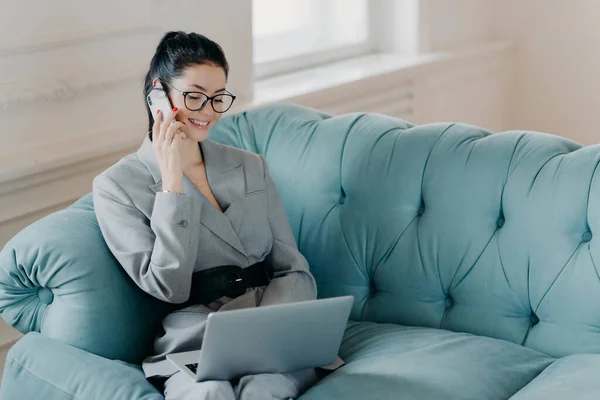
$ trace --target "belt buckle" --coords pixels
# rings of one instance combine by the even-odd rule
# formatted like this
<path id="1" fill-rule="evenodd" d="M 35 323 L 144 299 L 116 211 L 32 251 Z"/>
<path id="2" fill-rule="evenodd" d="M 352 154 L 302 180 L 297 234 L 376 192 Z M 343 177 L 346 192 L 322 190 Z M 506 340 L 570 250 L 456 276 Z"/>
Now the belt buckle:
<path id="1" fill-rule="evenodd" d="M 228 276 L 229 280 L 229 284 L 231 288 L 230 295 L 235 296 L 241 295 L 246 292 L 247 288 L 243 278 L 243 269 L 238 266 L 228 266 L 225 272 Z"/>

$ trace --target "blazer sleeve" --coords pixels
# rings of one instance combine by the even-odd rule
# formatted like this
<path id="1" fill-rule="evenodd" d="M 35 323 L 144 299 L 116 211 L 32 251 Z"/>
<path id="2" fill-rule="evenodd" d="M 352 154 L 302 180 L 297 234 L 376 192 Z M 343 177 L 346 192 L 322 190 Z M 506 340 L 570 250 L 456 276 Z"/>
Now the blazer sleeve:
<path id="1" fill-rule="evenodd" d="M 103 173 L 95 178 L 93 184 L 93 197 L 95 210 L 101 231 L 110 250 L 128 274 L 141 289 L 158 299 L 171 303 L 182 303 L 188 300 L 190 295 L 192 276 L 198 250 L 199 222 L 201 203 L 192 201 L 191 196 L 157 192 L 150 220 L 136 207 L 129 196 L 118 183 Z"/>
<path id="2" fill-rule="evenodd" d="M 302 301 L 315 299 L 317 294 L 316 281 L 310 272 L 308 263 L 304 256 L 298 250 L 281 197 L 269 171 L 266 160 L 261 156 L 264 168 L 264 176 L 267 194 L 269 211 L 269 222 L 273 238 L 273 244 L 271 250 L 264 261 L 273 268 L 274 276 L 264 292 L 260 305 L 269 305 Z"/>

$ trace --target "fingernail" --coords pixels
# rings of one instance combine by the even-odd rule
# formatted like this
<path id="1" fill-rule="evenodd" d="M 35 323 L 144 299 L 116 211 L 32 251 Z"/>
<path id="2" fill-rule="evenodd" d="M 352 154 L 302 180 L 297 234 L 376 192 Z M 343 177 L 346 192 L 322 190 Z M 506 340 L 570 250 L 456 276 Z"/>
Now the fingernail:
<path id="1" fill-rule="evenodd" d="M 186 122 L 182 121 L 179 121 L 183 124 L 186 125 Z"/>
<path id="2" fill-rule="evenodd" d="M 172 110 L 173 112 L 177 112 L 178 110 L 177 106 L 176 108 L 175 106 Z"/>
<path id="3" fill-rule="evenodd" d="M 157 110 L 156 112 L 157 116 L 160 112 L 160 110 Z"/>

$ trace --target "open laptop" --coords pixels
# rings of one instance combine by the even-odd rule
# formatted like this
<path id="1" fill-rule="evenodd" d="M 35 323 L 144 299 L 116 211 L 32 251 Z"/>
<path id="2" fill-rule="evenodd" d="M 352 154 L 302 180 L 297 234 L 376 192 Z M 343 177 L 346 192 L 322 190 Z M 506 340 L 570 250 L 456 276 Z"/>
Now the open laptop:
<path id="1" fill-rule="evenodd" d="M 277 305 L 219 312 L 209 314 L 201 350 L 171 354 L 166 357 L 179 368 L 197 382 L 212 380 L 230 380 L 247 375 L 263 373 L 284 373 L 307 368 L 329 366 L 335 362 L 354 300 L 352 296 L 338 297 Z"/>

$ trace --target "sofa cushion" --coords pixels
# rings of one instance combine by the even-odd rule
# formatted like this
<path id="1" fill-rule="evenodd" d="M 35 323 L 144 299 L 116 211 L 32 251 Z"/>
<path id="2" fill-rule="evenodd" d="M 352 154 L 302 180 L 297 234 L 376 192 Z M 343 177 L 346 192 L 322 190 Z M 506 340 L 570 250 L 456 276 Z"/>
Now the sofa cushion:
<path id="1" fill-rule="evenodd" d="M 591 354 L 585 355 L 575 355 L 566 357 L 556 361 L 531 382 L 515 395 L 510 400 L 536 400 L 559 399 L 595 400 L 600 398 L 600 355 Z"/>
<path id="2" fill-rule="evenodd" d="M 418 399 L 505 400 L 522 388 L 553 362 L 553 358 L 533 350 L 507 341 L 438 329 L 409 327 L 397 325 L 366 322 L 351 322 L 346 332 L 341 350 L 341 357 L 348 363 L 324 379 L 306 393 L 301 400 L 332 398 L 355 399 Z"/>

